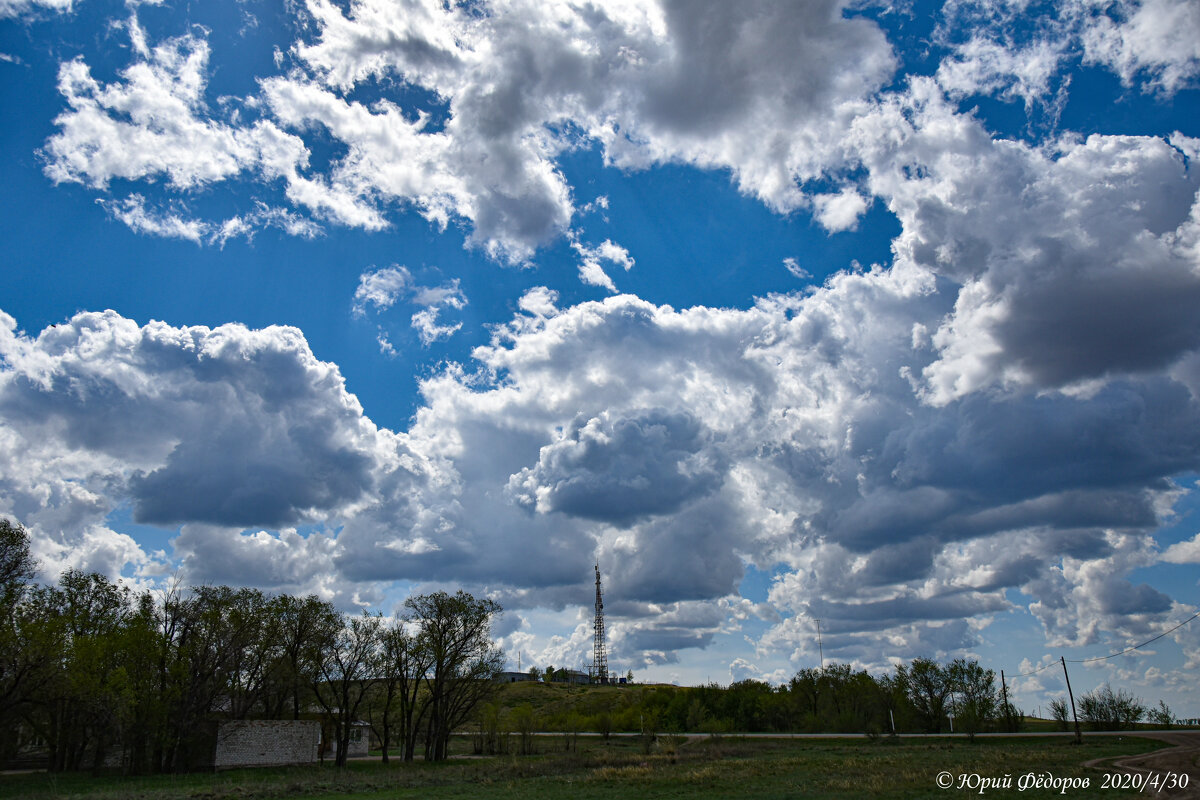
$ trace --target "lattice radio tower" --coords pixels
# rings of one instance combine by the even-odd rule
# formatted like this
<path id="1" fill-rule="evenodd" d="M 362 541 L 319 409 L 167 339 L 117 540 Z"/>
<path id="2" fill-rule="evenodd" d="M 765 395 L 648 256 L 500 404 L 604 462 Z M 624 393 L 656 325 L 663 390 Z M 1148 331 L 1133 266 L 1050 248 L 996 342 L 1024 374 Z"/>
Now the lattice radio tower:
<path id="1" fill-rule="evenodd" d="M 594 633 L 593 673 L 595 682 L 606 685 L 609 681 L 605 640 L 605 629 L 600 571 L 599 573 L 598 562 L 595 567 L 596 585 Z"/>

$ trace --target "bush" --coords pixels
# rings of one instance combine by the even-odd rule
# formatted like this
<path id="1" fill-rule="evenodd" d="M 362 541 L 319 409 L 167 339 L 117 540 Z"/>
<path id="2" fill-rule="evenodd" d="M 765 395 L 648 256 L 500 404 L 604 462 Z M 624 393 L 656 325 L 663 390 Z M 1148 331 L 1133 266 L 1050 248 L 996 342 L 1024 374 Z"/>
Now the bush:
<path id="1" fill-rule="evenodd" d="M 1094 730 L 1123 730 L 1132 728 L 1145 714 L 1145 707 L 1140 700 L 1125 690 L 1114 691 L 1106 684 L 1092 692 L 1085 694 L 1080 700 L 1080 717 Z"/>
<path id="2" fill-rule="evenodd" d="M 1053 718 L 1057 722 L 1059 730 L 1068 731 L 1071 720 L 1070 713 L 1066 701 L 1060 697 L 1050 702 L 1050 708 Z"/>
<path id="3" fill-rule="evenodd" d="M 1159 727 L 1171 729 L 1174 720 L 1173 715 L 1170 709 L 1164 701 L 1160 700 L 1158 707 L 1150 710 L 1147 715 L 1149 722 Z"/>

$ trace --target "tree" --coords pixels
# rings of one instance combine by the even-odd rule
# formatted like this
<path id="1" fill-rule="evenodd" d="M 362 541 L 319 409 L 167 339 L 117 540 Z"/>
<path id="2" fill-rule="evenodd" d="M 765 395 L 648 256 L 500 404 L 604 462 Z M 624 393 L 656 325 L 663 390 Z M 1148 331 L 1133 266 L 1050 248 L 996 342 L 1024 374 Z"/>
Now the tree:
<path id="1" fill-rule="evenodd" d="M 28 534 L 22 526 L 5 518 L 0 518 L 0 609 L 7 618 L 18 601 L 23 598 L 28 585 L 36 575 L 37 563 L 30 553 L 30 544 Z"/>
<path id="2" fill-rule="evenodd" d="M 952 689 L 952 684 L 947 670 L 930 658 L 915 658 L 908 668 L 901 664 L 897 670 L 897 678 L 904 688 L 905 692 L 925 730 L 930 733 L 940 733 L 946 710 L 946 701 Z"/>
<path id="3" fill-rule="evenodd" d="M 278 618 L 273 613 L 273 600 L 256 589 L 245 588 L 224 594 L 227 604 L 224 610 L 229 652 L 223 666 L 222 682 L 225 686 L 229 715 L 234 719 L 245 719 L 252 714 L 265 712 L 271 667 L 278 654 L 280 637 Z"/>
<path id="4" fill-rule="evenodd" d="M 264 703 L 272 648 L 264 627 L 269 603 L 257 589 L 234 589 L 227 586 L 200 586 L 184 592 L 173 586 L 164 597 L 160 611 L 160 685 L 166 713 L 166 727 L 155 760 L 164 771 L 186 771 L 205 756 L 207 741 L 199 725 L 219 710 L 224 714 L 243 718 L 255 705 Z"/>
<path id="5" fill-rule="evenodd" d="M 335 762 L 337 767 L 345 767 L 354 723 L 359 707 L 374 682 L 372 670 L 378 663 L 376 653 L 380 640 L 382 624 L 381 618 L 365 612 L 360 616 L 352 617 L 335 629 L 326 631 L 311 643 L 309 655 L 316 667 L 313 688 L 317 701 L 334 724 L 334 733 L 337 749 Z"/>
<path id="6" fill-rule="evenodd" d="M 15 745 L 16 719 L 29 702 L 31 689 L 42 681 L 38 673 L 49 661 L 43 645 L 48 644 L 44 637 L 37 637 L 39 621 L 24 602 L 30 583 L 36 572 L 36 563 L 30 554 L 28 534 L 23 527 L 4 518 L 0 518 L 0 732 L 0 758 L 4 757 Z"/>
<path id="7" fill-rule="evenodd" d="M 278 641 L 267 674 L 263 697 L 267 719 L 300 719 L 300 711 L 311 694 L 316 670 L 316 661 L 309 657 L 312 653 L 312 645 L 341 624 L 341 616 L 332 605 L 314 595 L 295 597 L 285 594 L 271 599 L 269 609 L 272 620 L 271 629 Z"/>
<path id="8" fill-rule="evenodd" d="M 410 597 L 405 604 L 418 628 L 421 646 L 426 649 L 430 667 L 427 676 L 428 691 L 421 711 L 425 726 L 425 758 L 430 761 L 445 760 L 451 732 L 469 717 L 474 708 L 495 689 L 494 677 L 503 669 L 504 656 L 491 639 L 492 622 L 501 612 L 501 606 L 490 599 L 478 599 L 461 590 L 454 595 L 442 592 Z"/>
<path id="9" fill-rule="evenodd" d="M 876 689 L 876 700 L 884 721 L 884 729 L 892 734 L 908 728 L 908 719 L 913 715 L 913 707 L 907 696 L 906 689 L 898 674 L 884 673 L 875 679 Z"/>
<path id="10" fill-rule="evenodd" d="M 103 762 L 128 697 L 126 659 L 120 647 L 121 631 L 131 612 L 130 594 L 101 574 L 69 570 L 63 574 L 57 587 L 42 587 L 34 591 L 30 603 L 50 658 L 40 687 L 34 699 L 40 710 L 31 719 L 49 745 L 49 769 L 54 772 L 79 769 L 86 766 L 98 768 Z"/>
<path id="11" fill-rule="evenodd" d="M 389 758 L 388 751 L 394 729 L 398 728 L 403 747 L 403 761 L 413 761 L 420 720 L 417 713 L 419 693 L 430 664 L 427 649 L 419 636 L 408 629 L 412 620 L 407 616 L 400 616 L 381 632 L 379 663 L 376 673 L 378 677 L 381 715 L 379 733 L 383 749 L 382 760 L 386 763 Z"/>
<path id="12" fill-rule="evenodd" d="M 947 668 L 947 675 L 953 692 L 957 694 L 954 704 L 955 718 L 960 721 L 961 728 L 972 738 L 995 718 L 998 706 L 998 702 L 994 671 L 990 669 L 983 669 L 977 660 L 960 658 L 952 662 Z"/>
<path id="13" fill-rule="evenodd" d="M 525 703 L 513 708 L 510 713 L 510 725 L 518 734 L 520 738 L 520 755 L 529 755 L 534 752 L 533 741 L 533 734 L 535 727 L 535 716 L 531 704 Z"/>
<path id="14" fill-rule="evenodd" d="M 1147 717 L 1150 722 L 1157 726 L 1169 729 L 1173 724 L 1174 718 L 1171 710 L 1164 701 L 1160 699 L 1158 706 L 1148 712 Z"/>
<path id="15" fill-rule="evenodd" d="M 1060 730 L 1065 731 L 1069 729 L 1070 715 L 1070 711 L 1066 701 L 1062 698 L 1057 698 L 1050 701 L 1049 705 L 1053 719 L 1055 720 Z"/>
<path id="16" fill-rule="evenodd" d="M 821 697 L 824 685 L 820 668 L 810 667 L 799 671 L 789 680 L 788 689 L 794 722 L 803 729 L 813 732 L 819 731 L 821 727 L 820 709 Z"/>

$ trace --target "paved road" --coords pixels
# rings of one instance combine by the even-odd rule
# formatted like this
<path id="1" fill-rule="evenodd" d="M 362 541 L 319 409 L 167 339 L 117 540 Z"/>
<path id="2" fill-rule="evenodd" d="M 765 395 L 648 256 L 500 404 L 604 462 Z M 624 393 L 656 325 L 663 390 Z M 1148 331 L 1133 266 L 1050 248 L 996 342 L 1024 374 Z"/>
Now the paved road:
<path id="1" fill-rule="evenodd" d="M 800 739 L 863 739 L 872 736 L 864 733 L 736 733 L 714 734 L 690 733 L 659 733 L 664 736 L 685 736 L 691 741 L 715 736 L 733 738 Z M 1087 737 L 1115 737 L 1140 736 L 1167 741 L 1167 735 L 1189 737 L 1200 736 L 1200 731 L 1086 731 L 1082 734 Z M 981 738 L 1028 738 L 1051 737 L 1073 737 L 1075 732 L 1046 732 L 988 733 L 974 734 Z M 907 733 L 896 735 L 901 739 L 948 738 L 968 739 L 968 733 L 949 733 L 927 734 Z M 561 737 L 569 734 L 561 732 L 543 732 L 533 732 L 534 736 Z M 611 737 L 638 737 L 640 733 L 612 732 Z M 583 737 L 599 737 L 600 733 L 580 731 L 577 735 Z"/>

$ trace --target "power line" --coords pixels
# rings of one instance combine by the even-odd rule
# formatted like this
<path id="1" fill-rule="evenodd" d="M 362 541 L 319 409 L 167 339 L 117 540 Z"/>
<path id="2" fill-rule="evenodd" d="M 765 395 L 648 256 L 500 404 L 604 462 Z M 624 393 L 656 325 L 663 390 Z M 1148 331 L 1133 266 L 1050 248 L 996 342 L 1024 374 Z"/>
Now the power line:
<path id="1" fill-rule="evenodd" d="M 1033 675 L 1045 670 L 1051 667 L 1058 666 L 1051 662 L 1039 668 L 1029 672 L 1020 673 L 1014 677 L 1024 677 Z"/>
<path id="2" fill-rule="evenodd" d="M 1067 663 L 1087 663 L 1114 658 L 1136 650 L 1166 636 L 1200 616 L 1199 611 L 1187 619 L 1168 630 L 1146 641 L 1128 648 L 1122 651 L 1108 655 L 1084 659 L 1067 659 Z M 1033 675 L 1057 665 L 1052 662 L 1034 670 L 1018 674 L 1013 677 L 1025 677 Z"/>
<path id="3" fill-rule="evenodd" d="M 1074 660 L 1068 660 L 1072 663 L 1086 663 L 1108 659 L 1123 655 L 1158 640 L 1180 628 L 1200 616 L 1200 612 L 1198 612 L 1191 617 L 1168 630 L 1140 644 L 1128 648 L 1120 652 L 1104 656 L 1085 659 Z"/>

